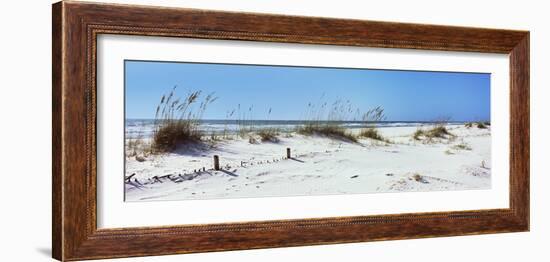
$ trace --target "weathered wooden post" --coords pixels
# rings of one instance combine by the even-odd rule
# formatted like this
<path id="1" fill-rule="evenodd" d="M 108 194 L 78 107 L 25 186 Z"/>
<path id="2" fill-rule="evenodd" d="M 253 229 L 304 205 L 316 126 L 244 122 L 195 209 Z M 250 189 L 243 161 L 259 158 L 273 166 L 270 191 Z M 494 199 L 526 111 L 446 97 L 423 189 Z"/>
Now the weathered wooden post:
<path id="1" fill-rule="evenodd" d="M 291 149 L 289 148 L 286 149 L 287 158 L 291 158 Z"/>
<path id="2" fill-rule="evenodd" d="M 219 165 L 219 157 L 218 155 L 214 155 L 213 160 L 214 158 L 214 169 L 216 170 L 220 170 Z"/>

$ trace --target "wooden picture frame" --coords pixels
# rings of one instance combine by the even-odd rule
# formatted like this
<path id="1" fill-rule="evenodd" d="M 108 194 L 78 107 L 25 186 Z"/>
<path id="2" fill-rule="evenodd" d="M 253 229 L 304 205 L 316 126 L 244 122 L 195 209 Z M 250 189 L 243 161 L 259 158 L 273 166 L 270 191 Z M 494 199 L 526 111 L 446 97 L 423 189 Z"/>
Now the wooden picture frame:
<path id="1" fill-rule="evenodd" d="M 53 257 L 62 261 L 247 249 L 433 237 L 529 231 L 529 31 L 520 31 L 337 19 L 210 11 L 189 9 L 105 4 L 64 1 L 53 5 L 53 40 L 52 53 L 53 73 L 52 88 L 53 116 L 52 120 L 53 174 L 53 231 L 52 235 Z M 461 51 L 509 54 L 510 60 L 510 207 L 505 209 L 324 218 L 235 223 L 189 225 L 137 228 L 97 229 L 96 140 L 96 44 L 98 34 L 111 34 L 178 37 L 314 44 L 452 51 Z"/>

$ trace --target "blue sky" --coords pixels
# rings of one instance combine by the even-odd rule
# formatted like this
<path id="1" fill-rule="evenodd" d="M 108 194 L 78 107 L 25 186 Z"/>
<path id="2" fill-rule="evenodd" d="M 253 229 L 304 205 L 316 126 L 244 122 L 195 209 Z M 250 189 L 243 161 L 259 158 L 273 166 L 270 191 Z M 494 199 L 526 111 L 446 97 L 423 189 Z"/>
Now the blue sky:
<path id="1" fill-rule="evenodd" d="M 270 108 L 272 108 L 269 120 L 298 120 L 306 118 L 307 103 L 320 104 L 326 102 L 331 103 L 339 99 L 350 102 L 353 106 L 363 112 L 376 106 L 382 106 L 389 121 L 428 121 L 450 116 L 454 121 L 469 121 L 490 120 L 490 74 L 356 69 L 242 65 L 135 61 L 125 61 L 125 95 L 126 119 L 145 119 L 154 118 L 155 110 L 161 96 L 167 93 L 176 85 L 176 95 L 182 97 L 191 91 L 202 90 L 204 95 L 213 92 L 219 99 L 209 106 L 204 115 L 204 119 L 225 119 L 227 112 L 236 108 L 240 104 L 242 110 L 253 107 L 252 119 L 266 119 Z"/>

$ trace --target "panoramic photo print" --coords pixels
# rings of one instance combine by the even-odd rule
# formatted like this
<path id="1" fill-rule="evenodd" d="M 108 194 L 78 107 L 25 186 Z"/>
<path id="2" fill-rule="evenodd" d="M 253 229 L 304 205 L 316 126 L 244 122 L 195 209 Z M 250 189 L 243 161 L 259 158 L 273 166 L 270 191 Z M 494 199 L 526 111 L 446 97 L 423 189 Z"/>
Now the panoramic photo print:
<path id="1" fill-rule="evenodd" d="M 125 60 L 125 170 L 124 178 L 125 201 L 147 201 L 296 196 L 491 189 L 491 135 L 490 74 L 479 73 L 414 71 L 344 68 L 226 64 Z"/>

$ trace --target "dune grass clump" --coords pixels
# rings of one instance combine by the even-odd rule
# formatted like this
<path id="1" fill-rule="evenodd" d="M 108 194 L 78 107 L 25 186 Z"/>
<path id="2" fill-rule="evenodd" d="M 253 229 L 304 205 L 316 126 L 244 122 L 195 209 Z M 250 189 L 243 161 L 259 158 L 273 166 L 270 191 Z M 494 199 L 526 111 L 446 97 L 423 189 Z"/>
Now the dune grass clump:
<path id="1" fill-rule="evenodd" d="M 262 128 L 257 131 L 257 135 L 259 135 L 262 142 L 272 142 L 274 143 L 279 142 L 279 137 L 278 139 L 279 134 L 279 130 L 273 127 L 269 127 L 265 128 Z M 267 112 L 267 120 L 270 120 L 272 111 L 272 108 L 268 108 L 270 109 Z"/>
<path id="2" fill-rule="evenodd" d="M 429 130 L 426 135 L 429 138 L 446 138 L 449 136 L 453 136 L 444 125 L 439 125 Z"/>
<path id="3" fill-rule="evenodd" d="M 424 136 L 426 132 L 425 131 L 421 129 L 417 129 L 413 135 L 413 138 L 416 140 L 421 140 L 421 136 Z"/>
<path id="4" fill-rule="evenodd" d="M 267 129 L 262 129 L 257 132 L 258 136 L 259 135 L 262 142 L 277 142 L 279 141 L 278 137 L 279 133 L 275 129 L 271 128 L 265 128 Z"/>
<path id="5" fill-rule="evenodd" d="M 484 124 L 486 123 L 480 122 L 479 122 L 475 125 L 477 125 L 477 128 L 482 129 L 487 129 L 487 125 Z"/>
<path id="6" fill-rule="evenodd" d="M 462 143 L 454 145 L 453 147 L 452 145 L 452 149 L 457 150 L 465 150 L 469 151 L 473 149 L 467 144 L 468 143 L 463 142 Z"/>
<path id="7" fill-rule="evenodd" d="M 303 135 L 316 135 L 343 140 L 354 142 L 358 142 L 357 137 L 351 133 L 346 130 L 345 128 L 338 124 L 334 123 L 308 123 L 308 124 L 298 127 L 297 132 Z"/>
<path id="8" fill-rule="evenodd" d="M 202 134 L 199 130 L 195 129 L 192 123 L 183 120 L 181 121 L 172 121 L 168 123 L 165 123 L 156 129 L 154 133 L 152 146 L 155 151 L 162 152 L 166 152 L 174 150 L 178 145 L 193 142 L 198 142 L 201 140 Z"/>
<path id="9" fill-rule="evenodd" d="M 449 132 L 447 128 L 443 125 L 439 124 L 434 127 L 430 129 L 426 130 L 422 129 L 417 129 L 413 135 L 413 139 L 418 140 L 422 140 L 422 138 L 428 139 L 426 140 L 428 141 L 432 141 L 437 138 L 442 139 L 448 139 L 453 138 L 456 136 L 455 135 Z"/>
<path id="10" fill-rule="evenodd" d="M 194 91 L 188 94 L 184 99 L 176 98 L 175 93 L 176 86 L 168 95 L 163 95 L 156 110 L 155 119 L 155 127 L 151 147 L 156 152 L 168 152 L 176 149 L 180 145 L 188 143 L 195 143 L 200 142 L 203 135 L 203 131 L 199 129 L 200 121 L 208 105 L 214 102 L 217 98 L 210 94 L 208 95 L 199 103 L 201 91 Z"/>
<path id="11" fill-rule="evenodd" d="M 320 102 L 320 107 L 312 103 L 308 103 L 306 115 L 305 119 L 309 119 L 306 123 L 296 128 L 297 133 L 308 136 L 317 135 L 356 143 L 358 140 L 356 136 L 350 132 L 349 133 L 342 124 L 346 121 L 351 120 L 351 116 L 354 114 L 354 110 L 349 100 L 345 101 L 339 99 L 332 103 L 324 102 Z M 324 96 L 324 93 L 321 97 L 321 100 Z"/>
<path id="12" fill-rule="evenodd" d="M 378 123 L 387 119 L 384 113 L 384 109 L 380 106 L 378 106 L 368 111 L 363 115 L 362 119 L 364 122 L 366 127 L 360 131 L 359 136 L 389 143 L 390 141 L 382 136 L 378 131 L 377 126 Z"/>
<path id="13" fill-rule="evenodd" d="M 465 127 L 470 128 L 474 127 L 473 126 L 473 123 L 471 122 L 469 122 L 465 124 Z"/>
<path id="14" fill-rule="evenodd" d="M 377 129 L 373 128 L 362 129 L 358 136 L 360 137 L 369 138 L 371 139 L 380 141 L 387 142 L 387 139 L 386 139 L 379 133 Z"/>

